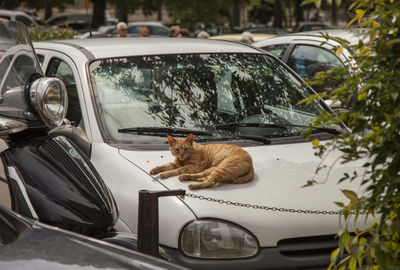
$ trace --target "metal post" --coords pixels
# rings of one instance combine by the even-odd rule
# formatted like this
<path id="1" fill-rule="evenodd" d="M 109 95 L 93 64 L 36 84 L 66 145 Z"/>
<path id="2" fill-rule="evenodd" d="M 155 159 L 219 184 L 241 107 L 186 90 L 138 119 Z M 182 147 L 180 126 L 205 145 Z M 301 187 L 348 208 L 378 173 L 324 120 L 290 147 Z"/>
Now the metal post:
<path id="1" fill-rule="evenodd" d="M 165 196 L 179 196 L 177 195 L 185 196 L 185 190 L 178 190 L 156 191 L 140 190 L 139 193 L 138 234 L 137 251 L 148 254 L 159 258 L 159 237 L 158 204 L 158 198 Z"/>

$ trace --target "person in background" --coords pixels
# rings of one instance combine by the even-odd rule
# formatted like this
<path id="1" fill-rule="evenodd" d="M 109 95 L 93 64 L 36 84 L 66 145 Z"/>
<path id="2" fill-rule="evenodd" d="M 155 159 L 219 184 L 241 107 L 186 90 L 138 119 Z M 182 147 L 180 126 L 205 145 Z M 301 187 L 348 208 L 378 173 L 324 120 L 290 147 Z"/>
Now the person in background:
<path id="1" fill-rule="evenodd" d="M 200 31 L 197 36 L 197 38 L 199 38 L 208 39 L 210 35 L 205 31 Z"/>
<path id="2" fill-rule="evenodd" d="M 191 38 L 191 34 L 189 30 L 185 28 L 182 28 L 179 33 L 177 37 L 182 38 Z"/>
<path id="3" fill-rule="evenodd" d="M 179 34 L 181 29 L 180 26 L 174 25 L 176 26 L 171 26 L 169 30 L 169 37 L 177 37 Z"/>
<path id="4" fill-rule="evenodd" d="M 118 35 L 116 36 L 121 37 L 127 37 L 127 24 L 124 22 L 119 22 L 117 25 L 117 29 Z"/>
<path id="5" fill-rule="evenodd" d="M 246 31 L 242 33 L 240 41 L 241 42 L 248 44 L 250 44 L 254 43 L 254 37 L 252 33 Z"/>
<path id="6" fill-rule="evenodd" d="M 149 28 L 145 27 L 140 30 L 141 36 L 142 37 L 148 37 L 150 36 L 150 32 Z"/>

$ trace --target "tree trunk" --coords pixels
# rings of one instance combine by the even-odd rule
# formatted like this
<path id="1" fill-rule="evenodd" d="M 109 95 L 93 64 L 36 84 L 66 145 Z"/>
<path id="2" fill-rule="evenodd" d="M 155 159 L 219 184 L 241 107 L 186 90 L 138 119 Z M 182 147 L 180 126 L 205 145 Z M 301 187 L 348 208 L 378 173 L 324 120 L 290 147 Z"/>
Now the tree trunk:
<path id="1" fill-rule="evenodd" d="M 162 4 L 162 1 L 157 1 L 157 19 L 158 21 L 162 21 L 162 6 L 163 8 Z"/>
<path id="2" fill-rule="evenodd" d="M 92 24 L 95 28 L 99 26 L 104 24 L 105 20 L 106 1 L 107 0 L 92 0 L 93 4 L 93 9 Z"/>
<path id="3" fill-rule="evenodd" d="M 50 18 L 51 16 L 52 18 L 52 7 L 48 1 L 46 1 L 45 8 L 45 20 Z"/>
<path id="4" fill-rule="evenodd" d="M 338 25 L 337 21 L 338 7 L 336 1 L 337 0 L 332 0 L 331 21 L 332 26 L 336 26 Z"/>
<path id="5" fill-rule="evenodd" d="M 240 26 L 240 3 L 237 2 L 239 1 L 233 1 L 232 12 L 232 26 Z"/>
<path id="6" fill-rule="evenodd" d="M 302 0 L 295 0 L 295 16 L 296 20 L 295 25 L 296 28 L 299 24 L 299 23 L 304 21 L 304 18 L 303 7 L 301 6 Z"/>
<path id="7" fill-rule="evenodd" d="M 128 20 L 128 8 L 125 8 L 118 6 L 115 9 L 115 13 L 116 19 L 117 17 L 120 22 L 126 22 L 127 24 Z"/>
<path id="8" fill-rule="evenodd" d="M 275 0 L 274 11 L 274 21 L 273 26 L 278 28 L 282 28 L 282 21 L 283 17 L 282 10 L 282 5 L 280 0 Z"/>

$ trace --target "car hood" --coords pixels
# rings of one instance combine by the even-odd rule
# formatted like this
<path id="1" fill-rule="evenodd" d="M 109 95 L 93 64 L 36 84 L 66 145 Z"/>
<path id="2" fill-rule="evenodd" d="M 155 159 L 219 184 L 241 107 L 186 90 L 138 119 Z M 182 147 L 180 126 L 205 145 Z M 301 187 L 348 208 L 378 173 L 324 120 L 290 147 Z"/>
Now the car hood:
<path id="1" fill-rule="evenodd" d="M 261 246 L 275 246 L 279 240 L 297 237 L 334 234 L 338 232 L 340 225 L 339 214 L 328 213 L 339 209 L 334 202 L 340 201 L 346 203 L 348 202 L 340 189 L 350 189 L 358 193 L 362 192 L 357 181 L 338 184 L 338 180 L 346 173 L 353 174 L 354 169 L 358 171 L 358 175 L 362 175 L 360 163 L 340 164 L 339 153 L 330 153 L 323 163 L 327 168 L 320 170 L 316 176 L 316 170 L 322 160 L 315 156 L 311 142 L 293 144 L 244 147 L 252 157 L 255 173 L 253 181 L 243 184 L 225 184 L 207 189 L 189 190 L 187 186 L 191 182 L 180 182 L 176 176 L 166 179 L 159 179 L 168 189 L 185 189 L 188 196 L 184 200 L 198 218 L 215 218 L 227 220 L 243 226 L 257 236 Z M 169 151 L 148 151 L 140 152 L 136 151 L 120 150 L 121 155 L 128 159 L 137 166 L 148 172 L 154 167 L 174 160 Z M 306 183 L 313 178 L 322 183 L 308 187 L 303 187 Z M 306 213 L 302 210 L 311 210 L 312 213 Z"/>

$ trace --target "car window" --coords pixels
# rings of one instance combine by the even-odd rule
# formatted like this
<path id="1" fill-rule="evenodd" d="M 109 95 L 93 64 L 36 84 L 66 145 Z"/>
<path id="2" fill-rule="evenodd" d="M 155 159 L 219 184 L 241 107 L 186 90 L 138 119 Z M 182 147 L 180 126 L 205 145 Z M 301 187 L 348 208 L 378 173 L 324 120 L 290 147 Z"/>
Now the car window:
<path id="1" fill-rule="evenodd" d="M 269 52 L 275 56 L 281 59 L 283 57 L 284 53 L 286 50 L 288 46 L 288 44 L 276 44 L 272 45 L 268 45 L 261 48 Z"/>
<path id="2" fill-rule="evenodd" d="M 168 36 L 168 30 L 162 27 L 152 26 L 150 26 L 149 29 L 150 29 L 150 33 L 151 35 L 155 35 Z"/>
<path id="3" fill-rule="evenodd" d="M 10 190 L 7 178 L 5 172 L 3 161 L 0 158 L 0 204 L 6 206 L 6 207 L 11 209 L 12 205 Z"/>
<path id="4" fill-rule="evenodd" d="M 6 15 L 0 15 L 0 18 L 5 18 L 3 19 L 11 20 L 11 17 Z"/>
<path id="5" fill-rule="evenodd" d="M 77 126 L 81 120 L 82 116 L 79 100 L 76 83 L 73 72 L 69 65 L 60 59 L 54 58 L 50 60 L 46 73 L 46 76 L 52 77 L 56 77 L 62 80 L 66 87 L 68 95 L 68 109 L 66 118 L 74 125 Z"/>
<path id="6" fill-rule="evenodd" d="M 41 64 L 42 66 L 45 58 L 44 55 L 38 54 L 37 55 L 40 65 Z"/>
<path id="7" fill-rule="evenodd" d="M 128 26 L 128 33 L 135 34 L 140 34 L 141 27 L 142 28 L 145 26 Z"/>
<path id="8" fill-rule="evenodd" d="M 314 46 L 304 45 L 297 45 L 290 56 L 288 61 L 288 65 L 294 70 L 303 78 L 307 80 L 312 78 L 317 72 L 322 71 L 326 71 L 335 68 L 340 68 L 344 67 L 344 65 L 335 54 L 326 49 Z"/>
<path id="9" fill-rule="evenodd" d="M 16 56 L 13 62 L 14 55 L 7 55 L 6 58 L 3 58 L 0 67 L 1 75 L 6 74 L 6 70 L 8 69 L 7 78 L 6 78 L 2 89 L 2 93 L 3 93 L 15 87 L 20 87 L 26 83 L 30 75 L 36 72 L 34 63 L 31 56 L 25 55 L 20 55 Z"/>
<path id="10" fill-rule="evenodd" d="M 26 17 L 21 15 L 17 15 L 16 18 L 16 20 L 21 22 L 28 27 L 33 25 L 33 23 L 30 19 Z"/>
<path id="11" fill-rule="evenodd" d="M 296 125 L 306 125 L 324 109 L 317 103 L 302 104 L 298 103 L 310 95 L 308 89 L 277 61 L 265 55 L 259 54 L 188 54 L 184 55 L 142 56 L 94 61 L 90 66 L 91 78 L 95 91 L 101 119 L 111 141 L 118 143 L 131 142 L 140 143 L 161 142 L 163 138 L 144 136 L 119 132 L 119 129 L 134 127 L 174 127 L 215 131 L 215 126 L 230 122 L 242 122 Z M 292 129 L 252 128 L 242 128 L 240 132 L 252 135 L 275 136 L 286 136 L 294 133 Z"/>

